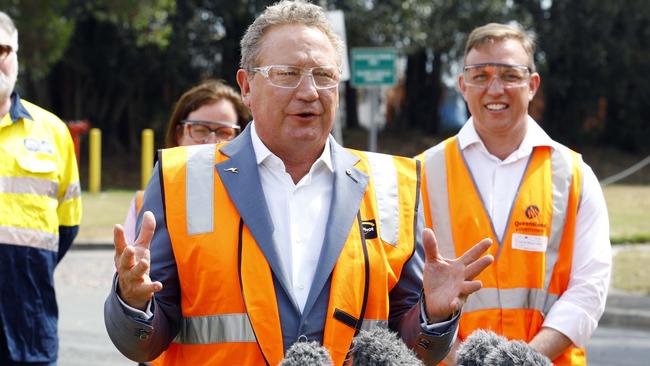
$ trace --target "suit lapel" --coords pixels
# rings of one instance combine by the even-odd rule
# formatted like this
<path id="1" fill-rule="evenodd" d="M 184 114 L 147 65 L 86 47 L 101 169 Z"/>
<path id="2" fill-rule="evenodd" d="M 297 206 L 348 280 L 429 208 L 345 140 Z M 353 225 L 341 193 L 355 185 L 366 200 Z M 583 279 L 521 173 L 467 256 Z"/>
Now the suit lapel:
<path id="1" fill-rule="evenodd" d="M 368 183 L 368 175 L 356 168 L 355 164 L 359 161 L 358 157 L 352 154 L 336 143 L 334 139 L 330 137 L 329 143 L 331 148 L 332 160 L 334 168 L 334 185 L 331 204 L 321 253 L 310 292 L 304 308 L 304 314 L 308 314 L 326 283 L 338 259 L 359 209 L 362 200 Z"/>
<path id="2" fill-rule="evenodd" d="M 246 128 L 243 133 L 219 151 L 231 158 L 216 165 L 216 169 L 232 201 L 265 257 L 271 269 L 279 281 L 284 291 L 293 302 L 296 309 L 298 308 L 293 298 L 291 288 L 281 262 L 273 237 L 274 227 L 269 212 L 260 179 L 257 164 L 250 133 L 250 128 Z"/>

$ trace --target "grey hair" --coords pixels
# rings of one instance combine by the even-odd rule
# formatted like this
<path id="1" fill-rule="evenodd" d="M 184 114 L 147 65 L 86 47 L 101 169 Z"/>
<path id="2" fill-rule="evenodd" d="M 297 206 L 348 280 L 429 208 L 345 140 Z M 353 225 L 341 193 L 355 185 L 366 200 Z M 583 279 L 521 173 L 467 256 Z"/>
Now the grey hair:
<path id="1" fill-rule="evenodd" d="M 262 38 L 269 28 L 276 25 L 301 24 L 319 29 L 327 36 L 331 43 L 337 54 L 337 64 L 340 68 L 344 49 L 343 41 L 340 38 L 333 30 L 329 22 L 325 13 L 321 7 L 307 2 L 303 0 L 289 1 L 291 0 L 284 0 L 267 7 L 263 13 L 255 19 L 253 23 L 249 26 L 240 43 L 241 51 L 240 68 L 247 69 L 258 66 L 256 64 L 261 48 Z"/>
<path id="2" fill-rule="evenodd" d="M 9 15 L 2 11 L 0 11 L 0 28 L 12 37 L 12 41 L 15 42 L 11 46 L 17 50 L 18 44 L 17 39 L 18 35 L 18 31 L 13 21 Z"/>
<path id="3" fill-rule="evenodd" d="M 519 23 L 514 22 L 510 24 L 493 23 L 489 23 L 480 27 L 475 28 L 470 34 L 467 41 L 465 49 L 464 58 L 466 58 L 469 52 L 473 49 L 478 48 L 486 44 L 490 44 L 507 40 L 512 39 L 519 41 L 529 57 L 529 66 L 533 72 L 535 69 L 534 56 L 536 45 L 536 35 L 531 31 L 525 31 Z"/>

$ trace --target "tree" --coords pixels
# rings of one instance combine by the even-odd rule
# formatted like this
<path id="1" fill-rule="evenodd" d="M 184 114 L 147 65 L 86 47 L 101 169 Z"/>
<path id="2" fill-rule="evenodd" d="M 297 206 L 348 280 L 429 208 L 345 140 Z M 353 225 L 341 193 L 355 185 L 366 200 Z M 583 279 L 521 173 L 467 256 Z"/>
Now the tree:
<path id="1" fill-rule="evenodd" d="M 537 59 L 541 74 L 545 100 L 543 123 L 552 136 L 570 145 L 581 145 L 599 143 L 614 145 L 630 151 L 647 150 L 647 141 L 650 136 L 650 127 L 645 119 L 650 111 L 650 94 L 646 87 L 650 78 L 644 70 L 650 60 L 648 48 L 650 31 L 650 2 L 639 0 L 620 2 L 605 2 L 594 0 L 544 2 L 533 0 L 515 1 L 519 11 L 530 14 L 539 37 L 539 50 Z"/>

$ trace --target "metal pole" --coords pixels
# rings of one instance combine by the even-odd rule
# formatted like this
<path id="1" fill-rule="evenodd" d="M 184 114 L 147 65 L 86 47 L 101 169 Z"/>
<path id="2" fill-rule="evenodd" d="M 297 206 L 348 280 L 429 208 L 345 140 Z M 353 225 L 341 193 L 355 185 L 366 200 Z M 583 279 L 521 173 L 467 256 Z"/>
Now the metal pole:
<path id="1" fill-rule="evenodd" d="M 145 129 L 142 131 L 141 156 L 141 189 L 144 190 L 151 176 L 152 172 L 154 153 L 154 134 L 152 129 Z"/>
<path id="2" fill-rule="evenodd" d="M 369 151 L 373 152 L 377 152 L 377 140 L 378 128 L 376 119 L 378 106 L 379 88 L 369 88 L 370 106 L 371 109 L 370 114 L 370 123 L 369 146 Z"/>

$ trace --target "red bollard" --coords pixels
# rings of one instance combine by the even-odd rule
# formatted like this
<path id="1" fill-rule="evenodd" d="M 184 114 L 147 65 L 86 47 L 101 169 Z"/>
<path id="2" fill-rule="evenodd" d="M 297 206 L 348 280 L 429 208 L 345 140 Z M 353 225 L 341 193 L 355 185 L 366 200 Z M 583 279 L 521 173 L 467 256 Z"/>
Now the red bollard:
<path id="1" fill-rule="evenodd" d="M 68 126 L 74 145 L 77 163 L 80 164 L 80 135 L 87 134 L 90 129 L 90 123 L 86 119 L 82 120 L 78 120 L 66 121 L 66 125 Z"/>

